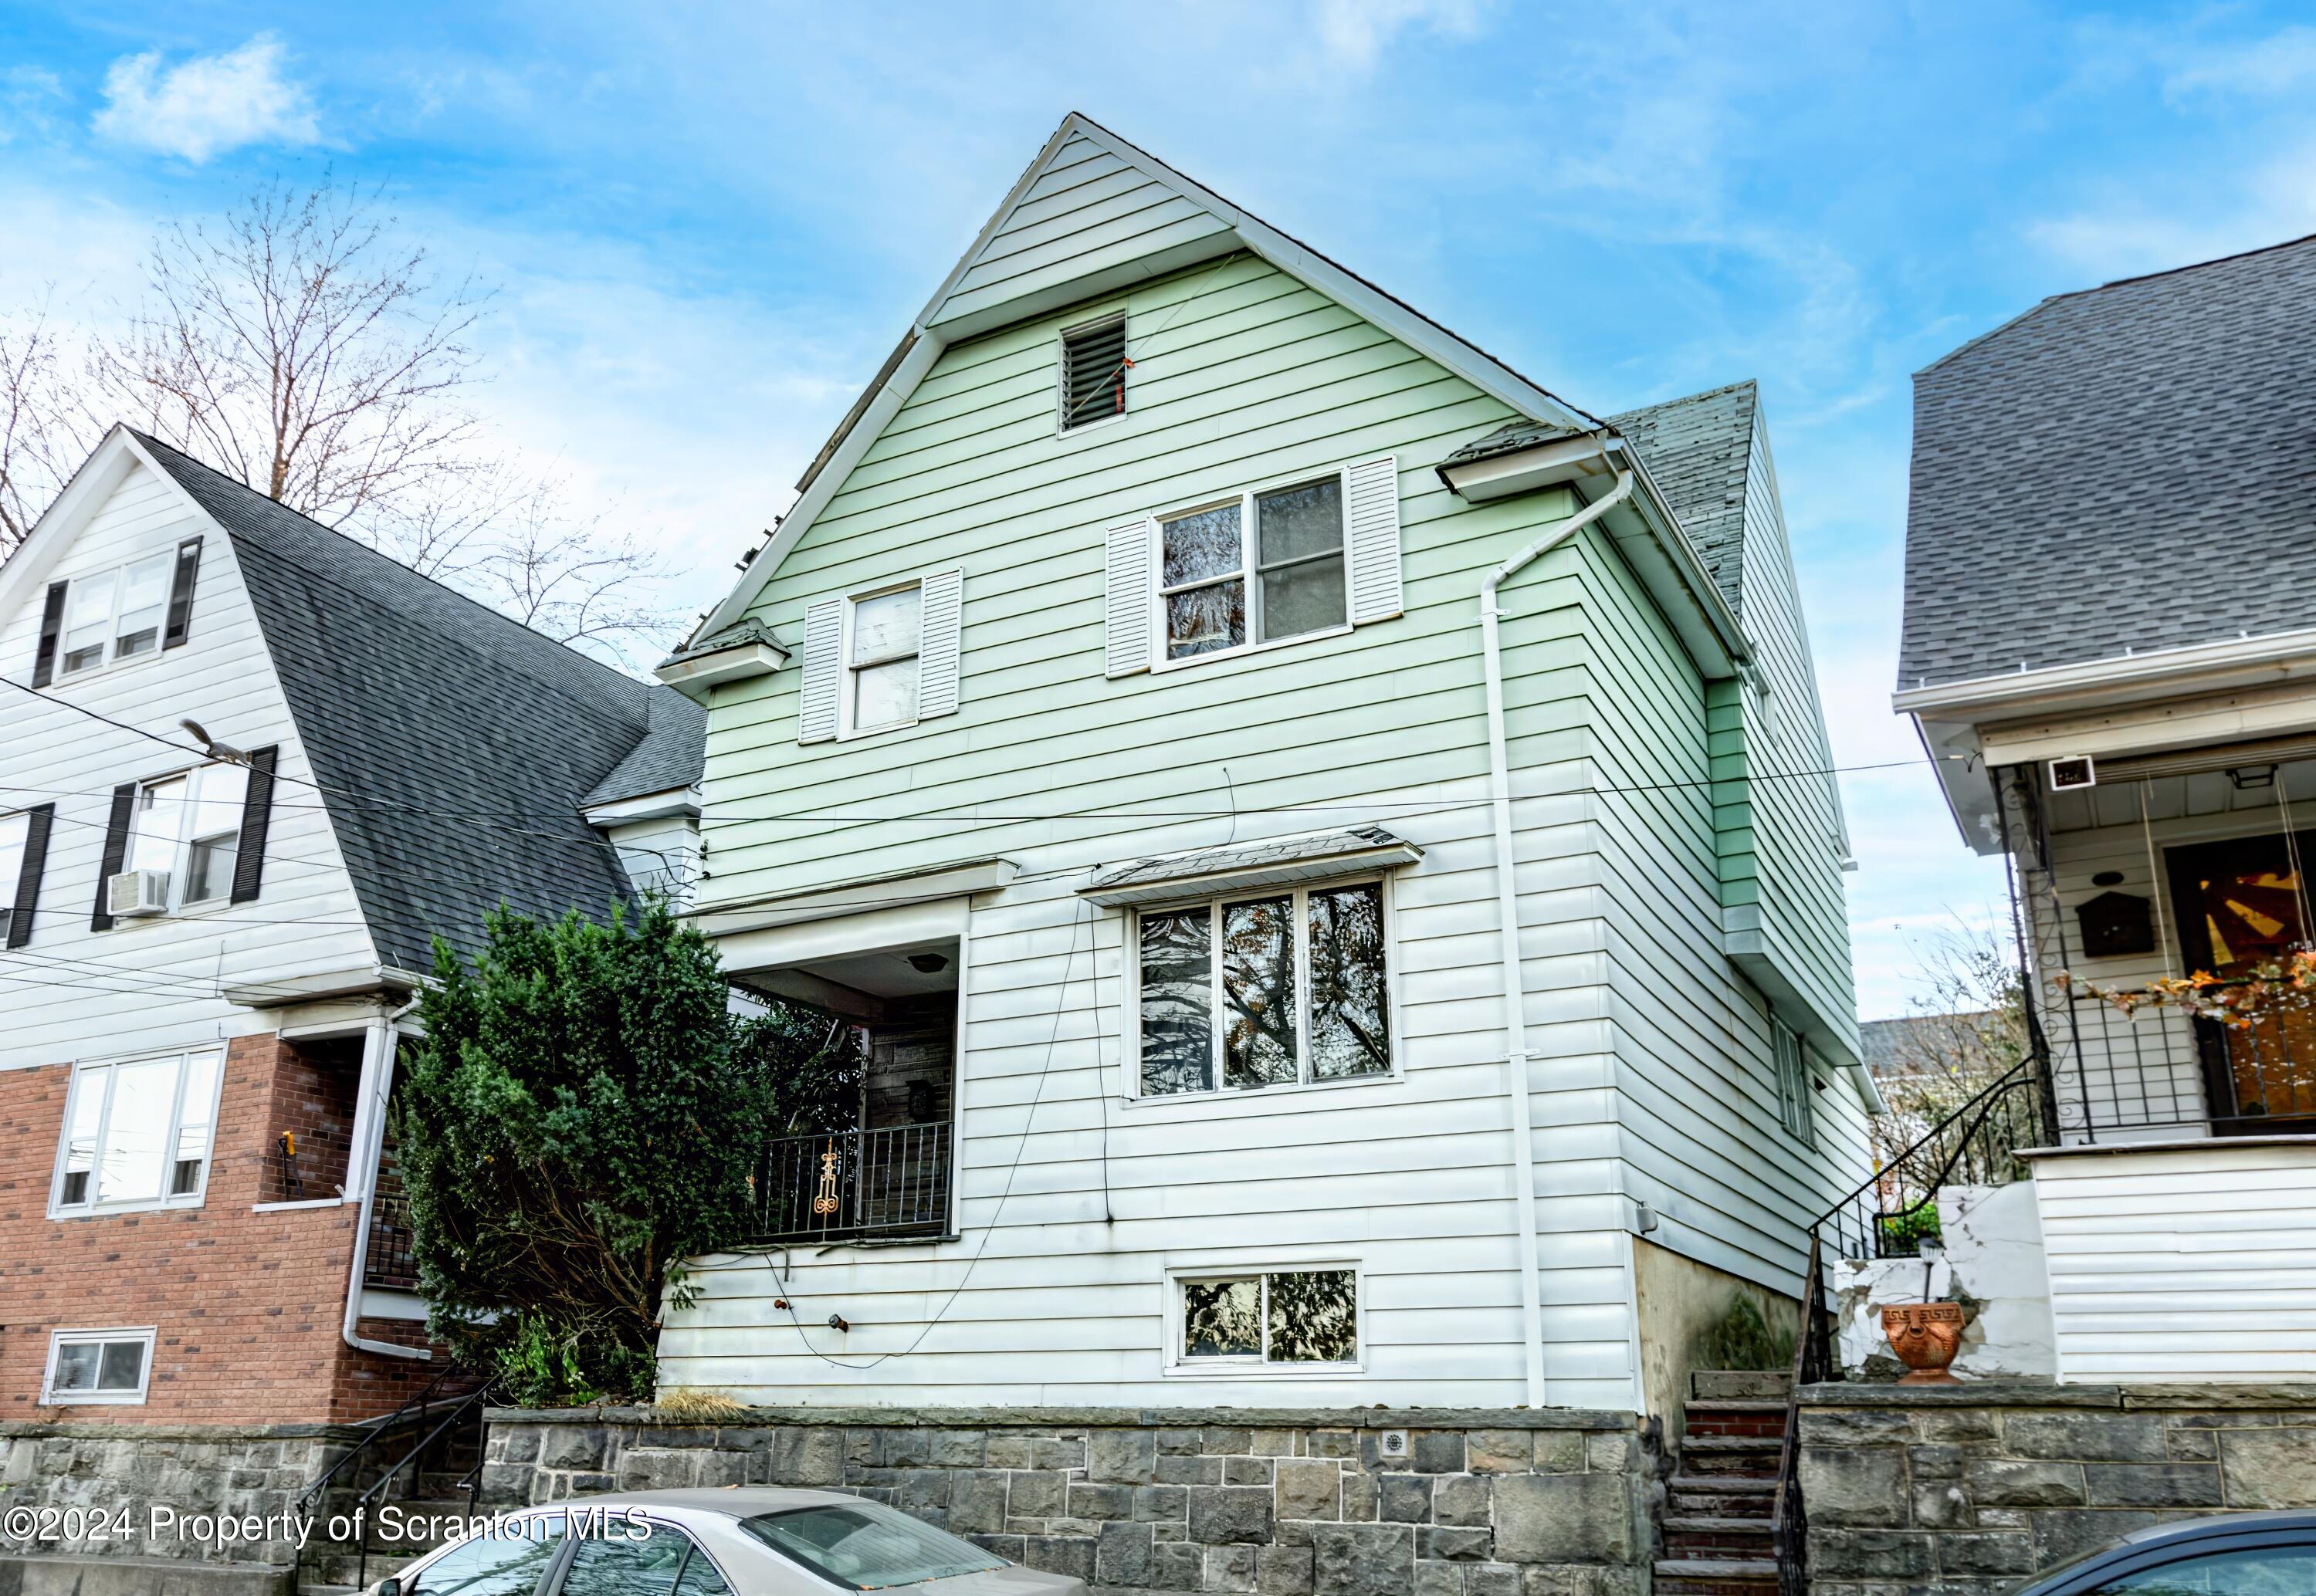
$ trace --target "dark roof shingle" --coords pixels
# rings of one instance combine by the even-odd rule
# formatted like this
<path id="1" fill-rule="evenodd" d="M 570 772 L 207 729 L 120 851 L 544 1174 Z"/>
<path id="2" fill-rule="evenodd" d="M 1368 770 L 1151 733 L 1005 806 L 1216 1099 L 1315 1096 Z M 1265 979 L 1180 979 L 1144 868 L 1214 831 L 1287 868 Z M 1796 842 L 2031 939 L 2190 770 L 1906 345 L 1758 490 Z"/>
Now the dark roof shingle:
<path id="1" fill-rule="evenodd" d="M 2316 237 L 2049 299 L 1917 374 L 1899 682 L 1903 689 L 2316 625 L 2316 370 L 2307 353 L 2316 314 Z"/>
<path id="2" fill-rule="evenodd" d="M 580 806 L 630 769 L 662 790 L 698 779 L 702 756 L 699 710 L 669 688 L 628 678 L 298 513 L 141 433 L 138 441 L 227 533 L 382 963 L 427 970 L 433 934 L 467 951 L 479 945 L 485 914 L 502 901 L 525 913 L 599 912 L 629 889 L 613 849 L 583 821 Z"/>

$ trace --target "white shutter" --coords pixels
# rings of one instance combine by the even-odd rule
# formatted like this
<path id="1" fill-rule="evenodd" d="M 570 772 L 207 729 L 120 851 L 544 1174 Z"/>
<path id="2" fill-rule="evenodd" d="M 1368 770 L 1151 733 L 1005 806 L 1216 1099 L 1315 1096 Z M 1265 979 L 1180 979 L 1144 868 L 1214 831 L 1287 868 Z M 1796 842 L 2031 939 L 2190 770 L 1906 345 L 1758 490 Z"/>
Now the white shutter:
<path id="1" fill-rule="evenodd" d="M 806 616 L 800 696 L 798 741 L 808 742 L 833 740 L 837 732 L 838 696 L 842 674 L 842 598 L 832 598 L 810 605 Z"/>
<path id="2" fill-rule="evenodd" d="M 1395 457 L 1387 457 L 1354 464 L 1346 469 L 1346 529 L 1350 618 L 1355 625 L 1389 618 L 1403 613 L 1398 479 Z"/>
<path id="3" fill-rule="evenodd" d="M 955 714 L 958 708 L 961 620 L 962 570 L 953 569 L 926 575 L 921 583 L 920 677 L 916 719 L 922 720 Z"/>
<path id="4" fill-rule="evenodd" d="M 1151 523 L 1145 519 L 1111 528 L 1108 533 L 1106 599 L 1106 674 L 1112 678 L 1146 670 L 1151 665 L 1152 643 Z"/>

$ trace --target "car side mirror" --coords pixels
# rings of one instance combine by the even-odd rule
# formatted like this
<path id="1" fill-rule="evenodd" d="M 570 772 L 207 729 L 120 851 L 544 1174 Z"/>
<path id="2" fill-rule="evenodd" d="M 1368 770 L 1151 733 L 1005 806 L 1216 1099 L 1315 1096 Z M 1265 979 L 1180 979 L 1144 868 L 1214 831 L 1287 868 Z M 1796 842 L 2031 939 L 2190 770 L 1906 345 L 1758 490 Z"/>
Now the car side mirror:
<path id="1" fill-rule="evenodd" d="M 403 1596 L 403 1589 L 402 1583 L 398 1576 L 388 1576 L 378 1583 L 375 1589 L 374 1596 Z"/>

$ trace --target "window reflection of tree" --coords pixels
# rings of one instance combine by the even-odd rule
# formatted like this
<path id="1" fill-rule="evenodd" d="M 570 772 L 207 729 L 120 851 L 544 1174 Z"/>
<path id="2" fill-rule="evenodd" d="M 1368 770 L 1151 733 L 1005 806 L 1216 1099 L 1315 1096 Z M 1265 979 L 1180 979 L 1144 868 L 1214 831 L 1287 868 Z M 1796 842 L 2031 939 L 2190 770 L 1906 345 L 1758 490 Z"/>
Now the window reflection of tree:
<path id="1" fill-rule="evenodd" d="M 1231 1281 L 1191 1281 L 1184 1283 L 1185 1354 L 1194 1357 L 1256 1356 L 1260 1354 L 1260 1282 L 1252 1278 Z"/>
<path id="2" fill-rule="evenodd" d="M 1145 915 L 1140 921 L 1140 996 L 1141 1064 L 1144 1092 L 1154 1095 L 1207 1090 L 1212 1088 L 1211 957 L 1208 911 L 1203 909 L 1181 913 Z"/>
<path id="3" fill-rule="evenodd" d="M 1269 1274 L 1266 1277 L 1269 1301 L 1267 1360 L 1270 1361 L 1349 1362 L 1356 1356 L 1355 1277 L 1351 1271 L 1311 1271 Z"/>
<path id="4" fill-rule="evenodd" d="M 1384 1072 L 1389 1068 L 1388 1007 L 1385 988 L 1384 916 L 1380 884 L 1367 884 L 1309 894 L 1314 1075 L 1321 1079 Z"/>
<path id="5" fill-rule="evenodd" d="M 1225 905 L 1224 909 L 1224 995 L 1225 1009 L 1225 1086 L 1238 1087 L 1291 1082 L 1298 1077 L 1293 899 L 1280 898 Z"/>
<path id="6" fill-rule="evenodd" d="M 673 1588 L 690 1544 L 682 1533 L 660 1526 L 644 1539 L 587 1539 L 577 1547 L 561 1585 L 562 1596 L 668 1596 Z"/>

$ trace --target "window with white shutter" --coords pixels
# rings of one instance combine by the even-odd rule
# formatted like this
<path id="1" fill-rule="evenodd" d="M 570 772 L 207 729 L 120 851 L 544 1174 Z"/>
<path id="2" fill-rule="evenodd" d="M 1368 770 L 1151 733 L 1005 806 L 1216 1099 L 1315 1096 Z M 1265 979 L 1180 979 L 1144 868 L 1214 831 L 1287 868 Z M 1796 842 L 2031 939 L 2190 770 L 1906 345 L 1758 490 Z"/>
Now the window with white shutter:
<path id="1" fill-rule="evenodd" d="M 1304 639 L 1339 634 L 1356 625 L 1402 613 L 1396 464 L 1388 457 L 1257 487 L 1114 527 L 1108 533 L 1106 674 L 1115 677 L 1154 668 L 1169 668 Z"/>
<path id="2" fill-rule="evenodd" d="M 799 741 L 843 739 L 895 730 L 957 712 L 961 628 L 962 572 L 953 568 L 913 581 L 814 604 L 807 612 Z"/>

